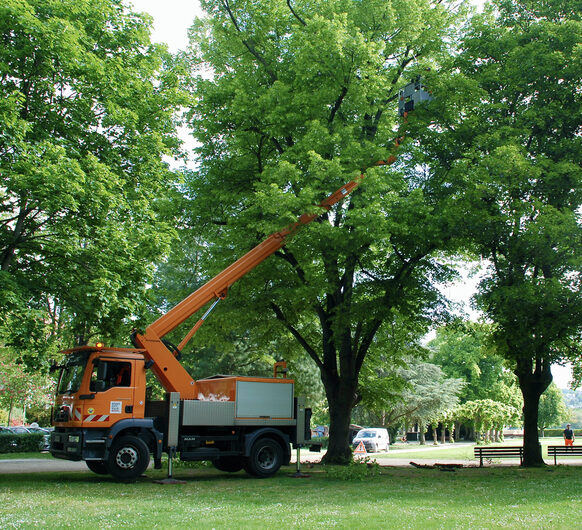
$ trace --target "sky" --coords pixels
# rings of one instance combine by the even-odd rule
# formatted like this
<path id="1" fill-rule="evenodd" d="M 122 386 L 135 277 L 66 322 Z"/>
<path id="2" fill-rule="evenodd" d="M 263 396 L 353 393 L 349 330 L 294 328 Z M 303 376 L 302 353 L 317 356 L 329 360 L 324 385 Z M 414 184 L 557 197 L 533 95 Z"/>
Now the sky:
<path id="1" fill-rule="evenodd" d="M 197 0 L 129 0 L 135 12 L 146 12 L 153 17 L 152 41 L 168 44 L 169 50 L 174 53 L 187 47 L 188 41 L 187 32 L 196 16 L 202 16 L 203 12 Z M 471 311 L 469 299 L 474 292 L 477 280 L 464 276 L 462 280 L 455 284 L 445 287 L 443 291 L 446 296 L 464 304 L 465 311 L 475 317 L 475 313 Z M 571 368 L 554 365 L 552 369 L 554 381 L 559 388 L 567 388 L 571 377 Z"/>
<path id="2" fill-rule="evenodd" d="M 145 12 L 153 16 L 154 22 L 152 37 L 153 42 L 163 42 L 168 44 L 170 51 L 175 52 L 181 49 L 185 49 L 188 43 L 187 31 L 196 16 L 201 16 L 203 13 L 198 0 L 127 0 L 133 7 L 133 11 L 140 12 Z"/>

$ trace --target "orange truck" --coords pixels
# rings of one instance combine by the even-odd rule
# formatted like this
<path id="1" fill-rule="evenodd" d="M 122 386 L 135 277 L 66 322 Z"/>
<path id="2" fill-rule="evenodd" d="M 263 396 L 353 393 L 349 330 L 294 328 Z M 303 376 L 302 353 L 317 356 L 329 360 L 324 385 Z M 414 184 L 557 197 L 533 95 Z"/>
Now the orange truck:
<path id="1" fill-rule="evenodd" d="M 142 474 L 149 464 L 152 454 L 157 468 L 161 466 L 162 453 L 179 454 L 182 460 L 211 460 L 219 470 L 236 471 L 243 469 L 256 477 L 271 476 L 290 461 L 290 447 L 310 446 L 310 409 L 306 408 L 304 398 L 294 396 L 294 380 L 288 378 L 285 362 L 275 363 L 273 378 L 216 375 L 196 382 L 179 362 L 181 350 L 199 328 L 218 301 L 224 299 L 230 286 L 283 246 L 296 230 L 316 218 L 318 214 L 304 214 L 292 225 L 271 235 L 148 327 L 143 334 L 135 332 L 132 336 L 133 348 L 106 347 L 102 344 L 77 347 L 66 351 L 58 383 L 54 409 L 50 451 L 54 457 L 72 460 L 85 460 L 89 469 L 99 474 L 110 474 L 121 480 L 131 480 Z M 162 338 L 208 304 L 212 304 L 177 347 Z M 168 393 L 164 401 L 148 400 L 146 393 L 146 370 L 151 370 Z M 359 183 L 360 177 L 339 189 L 319 205 L 327 210 L 349 194 Z"/>
<path id="2" fill-rule="evenodd" d="M 120 480 L 131 480 L 141 475 L 149 465 L 152 455 L 156 469 L 161 467 L 162 453 L 169 454 L 170 476 L 172 457 L 177 454 L 185 461 L 211 461 L 220 470 L 234 472 L 244 468 L 249 474 L 259 477 L 271 476 L 290 461 L 291 448 L 314 445 L 310 439 L 310 409 L 306 408 L 304 398 L 295 396 L 293 380 L 288 378 L 285 362 L 275 363 L 273 378 L 218 375 L 195 381 L 179 362 L 180 352 L 202 324 L 217 302 L 226 297 L 229 287 L 282 247 L 299 228 L 315 219 L 319 214 L 304 214 L 292 225 L 271 235 L 153 323 L 142 333 L 135 332 L 132 337 L 133 348 L 108 347 L 101 344 L 76 347 L 66 351 L 59 378 L 53 412 L 54 431 L 51 435 L 50 452 L 56 458 L 86 461 L 88 468 L 97 474 L 109 474 Z M 211 305 L 177 347 L 163 338 L 207 305 Z M 332 194 L 319 205 L 326 211 L 347 196 L 365 178 L 364 173 Z M 149 369 L 153 372 L 167 393 L 165 401 L 148 400 L 146 389 L 146 373 Z M 379 164 L 391 164 L 396 158 L 392 156 Z"/>

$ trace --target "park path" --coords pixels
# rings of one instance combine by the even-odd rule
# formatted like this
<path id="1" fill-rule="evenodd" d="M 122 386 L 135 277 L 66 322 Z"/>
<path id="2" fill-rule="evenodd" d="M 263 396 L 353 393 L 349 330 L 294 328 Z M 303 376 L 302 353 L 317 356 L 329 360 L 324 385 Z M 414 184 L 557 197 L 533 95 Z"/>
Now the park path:
<path id="1" fill-rule="evenodd" d="M 398 452 L 415 453 L 422 453 L 427 451 L 436 452 L 440 450 L 450 449 L 452 445 L 446 444 L 435 446 L 431 445 L 423 446 L 406 445 L 402 444 L 400 450 L 392 450 L 387 453 L 373 454 L 367 455 L 372 459 L 376 459 L 379 465 L 390 467 L 410 467 L 411 461 L 423 466 L 431 466 L 437 463 L 444 464 L 461 464 L 465 467 L 478 467 L 479 463 L 477 459 L 442 459 L 437 456 L 428 459 L 422 458 L 414 459 L 414 457 L 398 458 Z M 0 460 L 0 474 L 56 472 L 87 472 L 88 468 L 83 460 L 78 462 L 56 459 L 48 459 L 33 458 L 29 459 Z M 316 453 L 303 450 L 300 455 L 302 466 L 320 462 L 325 452 Z M 495 467 L 502 466 L 515 466 L 519 464 L 519 460 L 509 459 L 505 460 L 499 460 L 495 463 Z M 582 466 L 582 459 L 569 459 L 561 462 L 570 465 Z M 296 464 L 296 451 L 292 451 L 291 463 Z M 547 465 L 553 465 L 553 459 L 546 459 Z M 475 444 L 459 442 L 456 446 L 461 444 L 469 445 Z M 490 463 L 485 467 L 491 467 Z"/>

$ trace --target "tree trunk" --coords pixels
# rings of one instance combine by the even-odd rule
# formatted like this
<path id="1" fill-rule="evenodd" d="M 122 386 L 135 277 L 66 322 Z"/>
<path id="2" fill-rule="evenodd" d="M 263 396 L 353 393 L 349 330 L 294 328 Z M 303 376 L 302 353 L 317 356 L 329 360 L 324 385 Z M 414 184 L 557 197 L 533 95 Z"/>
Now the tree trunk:
<path id="1" fill-rule="evenodd" d="M 349 434 L 349 429 L 352 410 L 357 403 L 356 396 L 356 386 L 342 384 L 336 380 L 332 383 L 328 382 L 324 382 L 329 408 L 330 419 L 329 438 L 329 443 L 327 451 L 321 463 L 345 465 L 351 461 L 353 457 L 350 445 Z"/>
<path id="2" fill-rule="evenodd" d="M 8 417 L 7 422 L 7 426 L 9 427 L 11 426 L 11 422 L 13 406 L 13 399 L 10 399 L 9 404 Z"/>
<path id="3" fill-rule="evenodd" d="M 538 413 L 540 398 L 543 393 L 552 381 L 552 376 L 549 363 L 543 361 L 539 356 L 534 365 L 533 359 L 529 358 L 524 358 L 518 359 L 515 373 L 518 379 L 523 398 L 524 436 L 523 446 L 524 450 L 523 463 L 523 467 L 540 467 L 545 465 L 542 455 L 541 447 L 539 442 L 538 425 Z"/>

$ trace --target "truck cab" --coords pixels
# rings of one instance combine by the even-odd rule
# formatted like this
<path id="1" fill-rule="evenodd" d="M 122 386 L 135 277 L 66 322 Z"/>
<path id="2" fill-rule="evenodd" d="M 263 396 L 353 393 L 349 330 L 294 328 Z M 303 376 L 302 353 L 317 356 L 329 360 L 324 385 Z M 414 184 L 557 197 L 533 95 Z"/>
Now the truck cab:
<path id="1" fill-rule="evenodd" d="M 98 424 L 102 427 L 108 427 L 122 419 L 143 418 L 145 407 L 145 362 L 143 354 L 137 350 L 113 350 L 97 347 L 84 347 L 69 351 L 58 382 L 53 422 L 56 428 L 63 427 L 75 427 L 82 428 Z"/>
<path id="2" fill-rule="evenodd" d="M 111 348 L 99 345 L 81 347 L 66 351 L 65 363 L 59 367 L 61 371 L 58 383 L 53 414 L 54 431 L 51 435 L 51 453 L 54 457 L 72 460 L 86 460 L 89 468 L 100 473 L 117 473 L 117 469 L 109 469 L 106 464 L 110 456 L 113 442 L 120 434 L 144 437 L 143 432 L 150 433 L 145 437 L 148 454 L 147 461 L 152 451 L 156 459 L 161 458 L 161 436 L 154 427 L 152 419 L 144 420 L 145 408 L 146 370 L 143 352 L 137 349 Z"/>

